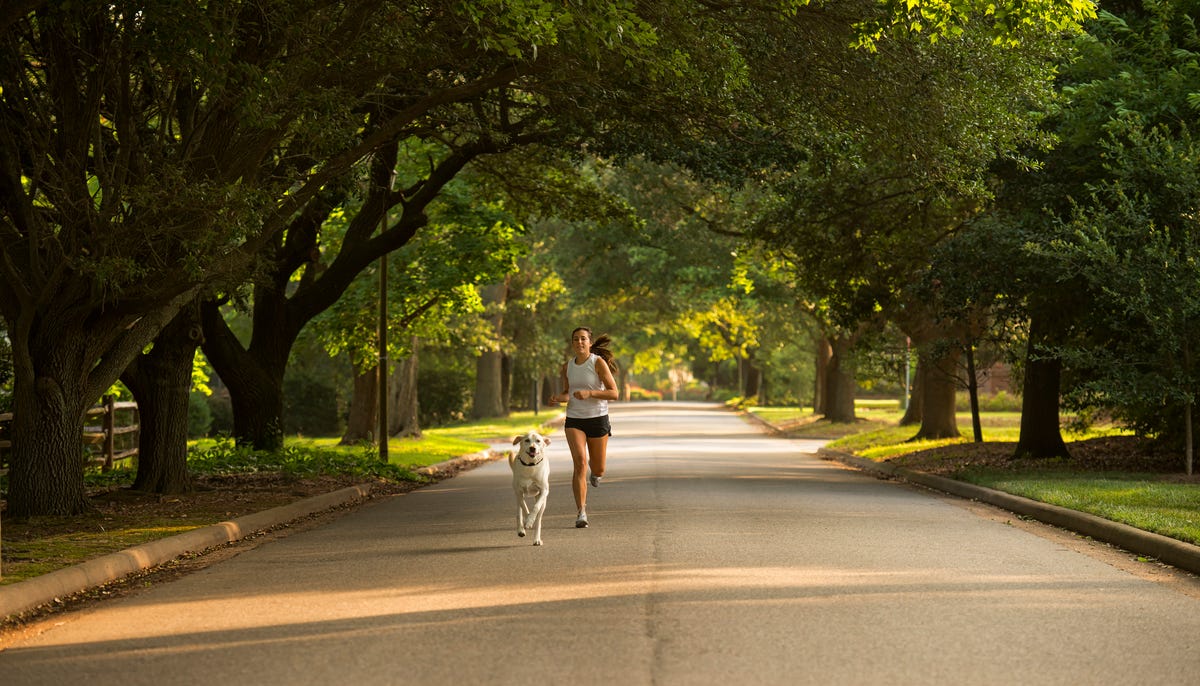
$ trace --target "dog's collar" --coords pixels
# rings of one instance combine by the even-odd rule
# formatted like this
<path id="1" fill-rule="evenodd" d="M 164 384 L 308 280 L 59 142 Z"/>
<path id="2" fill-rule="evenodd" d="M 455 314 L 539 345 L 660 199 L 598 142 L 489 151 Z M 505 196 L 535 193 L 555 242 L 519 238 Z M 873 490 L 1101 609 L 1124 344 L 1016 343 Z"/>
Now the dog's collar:
<path id="1" fill-rule="evenodd" d="M 529 467 L 535 466 L 539 464 L 542 460 L 538 460 L 531 463 L 526 462 L 522 459 L 520 455 L 518 455 L 517 460 L 523 465 Z"/>

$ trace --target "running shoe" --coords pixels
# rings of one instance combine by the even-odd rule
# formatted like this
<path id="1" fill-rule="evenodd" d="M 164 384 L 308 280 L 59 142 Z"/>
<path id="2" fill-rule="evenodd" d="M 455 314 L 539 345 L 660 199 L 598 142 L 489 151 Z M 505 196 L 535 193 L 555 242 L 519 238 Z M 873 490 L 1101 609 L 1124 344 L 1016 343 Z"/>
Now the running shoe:
<path id="1" fill-rule="evenodd" d="M 577 517 L 575 524 L 576 528 L 588 528 L 588 523 L 587 516 L 585 512 L 580 512 Z"/>

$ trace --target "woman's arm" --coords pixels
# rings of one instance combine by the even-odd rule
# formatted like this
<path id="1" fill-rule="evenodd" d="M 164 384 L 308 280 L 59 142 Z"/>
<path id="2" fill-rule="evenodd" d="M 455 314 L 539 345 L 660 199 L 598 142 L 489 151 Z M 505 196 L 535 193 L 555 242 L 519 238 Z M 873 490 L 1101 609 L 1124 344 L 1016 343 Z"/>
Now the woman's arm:
<path id="1" fill-rule="evenodd" d="M 582 399 L 592 398 L 593 399 L 614 401 L 619 399 L 619 394 L 615 380 L 609 367 L 603 358 L 597 357 L 595 365 L 595 370 L 605 388 L 601 390 L 584 390 L 576 391 L 576 397 Z"/>

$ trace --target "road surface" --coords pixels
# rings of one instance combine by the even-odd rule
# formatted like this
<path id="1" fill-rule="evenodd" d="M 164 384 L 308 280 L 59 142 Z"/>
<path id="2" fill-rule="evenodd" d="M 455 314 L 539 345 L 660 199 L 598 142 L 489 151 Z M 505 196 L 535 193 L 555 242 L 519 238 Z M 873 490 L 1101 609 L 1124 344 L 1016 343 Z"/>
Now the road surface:
<path id="1" fill-rule="evenodd" d="M 677 404 L 613 404 L 609 475 L 589 497 L 590 529 L 576 529 L 569 485 L 570 461 L 561 431 L 551 434 L 552 488 L 540 549 L 515 534 L 515 504 L 506 462 L 492 463 L 423 490 L 371 503 L 322 527 L 287 536 L 175 581 L 56 618 L 56 625 L 0 651 L 0 683 L 7 685 L 146 684 L 568 684 L 1200 684 L 1200 602 L 1195 594 L 1129 573 L 1063 542 L 966 503 L 844 469 L 812 456 L 820 442 L 775 438 L 716 406 Z"/>

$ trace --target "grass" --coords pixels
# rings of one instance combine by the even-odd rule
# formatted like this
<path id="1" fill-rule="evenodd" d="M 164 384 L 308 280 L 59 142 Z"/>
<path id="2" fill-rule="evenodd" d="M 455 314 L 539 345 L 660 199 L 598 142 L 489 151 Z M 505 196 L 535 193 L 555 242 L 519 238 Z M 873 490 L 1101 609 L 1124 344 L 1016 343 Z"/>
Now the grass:
<path id="1" fill-rule="evenodd" d="M 1200 544 L 1200 490 L 1195 483 L 1182 482 L 1172 476 L 1158 473 L 1098 471 L 1081 468 L 1048 469 L 1046 465 L 1013 462 L 1001 467 L 967 467 L 945 474 L 953 478 L 1035 500 L 1091 514 L 1194 544 Z M 877 461 L 901 458 L 917 463 L 922 453 L 952 445 L 963 445 L 963 456 L 969 456 L 973 438 L 970 413 L 958 413 L 961 438 L 914 441 L 915 427 L 898 427 L 901 412 L 894 402 L 890 409 L 877 403 L 858 407 L 860 420 L 828 444 L 829 448 Z M 1014 443 L 1019 435 L 1020 412 L 981 412 L 982 435 L 986 443 Z M 768 422 L 784 427 L 811 416 L 811 410 L 804 408 L 754 408 L 753 412 Z M 1118 427 L 1102 426 L 1083 433 L 1064 432 L 1064 440 L 1074 442 L 1126 433 Z"/>
<path id="2" fill-rule="evenodd" d="M 1085 474 L 1072 471 L 1032 473 L 1011 473 L 993 470 L 968 470 L 956 475 L 958 479 L 997 490 L 1090 514 L 1195 544 L 1200 544 L 1200 491 L 1195 484 L 1164 482 L 1160 474 L 1120 473 Z"/>
<path id="3" fill-rule="evenodd" d="M 90 559 L 211 524 L 216 521 L 190 522 L 183 523 L 169 520 L 142 521 L 138 526 L 117 527 L 108 529 L 102 527 L 92 531 L 74 531 L 26 540 L 5 542 L 5 567 L 2 584 L 14 583 L 48 573 Z"/>

